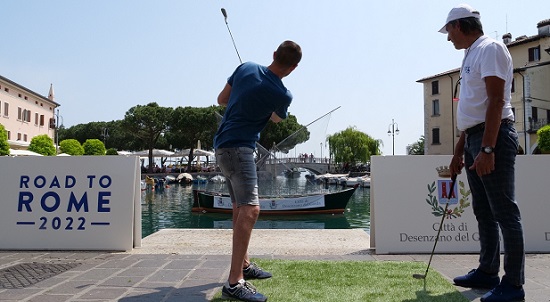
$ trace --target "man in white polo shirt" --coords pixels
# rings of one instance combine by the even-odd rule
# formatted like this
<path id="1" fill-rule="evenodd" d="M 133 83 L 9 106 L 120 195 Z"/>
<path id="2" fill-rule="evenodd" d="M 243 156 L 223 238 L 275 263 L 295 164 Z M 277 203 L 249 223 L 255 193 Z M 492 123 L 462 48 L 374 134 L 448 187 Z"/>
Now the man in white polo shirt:
<path id="1" fill-rule="evenodd" d="M 457 114 L 457 127 L 462 131 L 460 138 L 455 147 L 454 154 L 450 164 L 451 175 L 458 174 L 465 167 L 473 200 L 473 210 L 478 222 L 481 249 L 478 268 L 453 280 L 457 286 L 492 289 L 480 299 L 485 302 L 506 301 L 524 301 L 525 294 L 522 286 L 524 282 L 524 242 L 520 211 L 515 200 L 515 181 L 514 177 L 515 159 L 518 148 L 518 136 L 514 126 L 514 116 L 510 102 L 513 77 L 512 59 L 505 45 L 483 34 L 479 12 L 468 5 L 460 5 L 449 12 L 446 22 L 440 32 L 445 33 L 456 49 L 466 49 L 461 69 L 461 86 Z M 500 245 L 499 228 L 502 233 L 505 253 L 504 260 L 504 274 L 501 281 L 498 275 L 500 267 Z"/>

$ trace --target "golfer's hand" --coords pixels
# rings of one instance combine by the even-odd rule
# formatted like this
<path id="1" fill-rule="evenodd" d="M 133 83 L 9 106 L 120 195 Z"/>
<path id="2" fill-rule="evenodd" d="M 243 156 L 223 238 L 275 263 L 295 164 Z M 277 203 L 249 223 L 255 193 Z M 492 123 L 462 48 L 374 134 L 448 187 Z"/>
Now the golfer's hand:
<path id="1" fill-rule="evenodd" d="M 458 155 L 454 155 L 449 166 L 450 171 L 451 175 L 456 175 L 461 174 L 461 171 L 464 166 L 463 157 Z"/>
<path id="2" fill-rule="evenodd" d="M 489 174 L 495 169 L 495 157 L 494 153 L 488 154 L 481 152 L 476 156 L 476 157 L 473 164 L 469 169 L 471 170 L 475 170 L 478 176 L 482 177 L 481 176 Z"/>

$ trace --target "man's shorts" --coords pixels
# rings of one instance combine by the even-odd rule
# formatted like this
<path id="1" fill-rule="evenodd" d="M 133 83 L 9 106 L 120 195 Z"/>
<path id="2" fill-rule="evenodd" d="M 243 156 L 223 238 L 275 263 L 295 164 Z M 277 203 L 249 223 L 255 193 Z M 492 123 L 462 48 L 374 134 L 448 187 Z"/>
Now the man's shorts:
<path id="1" fill-rule="evenodd" d="M 238 147 L 236 148 L 223 148 L 217 149 L 215 153 L 217 163 L 226 179 L 226 183 L 233 202 L 236 202 L 237 207 L 244 205 L 259 205 L 258 190 L 258 180 L 254 156 L 253 149 L 245 147 Z"/>

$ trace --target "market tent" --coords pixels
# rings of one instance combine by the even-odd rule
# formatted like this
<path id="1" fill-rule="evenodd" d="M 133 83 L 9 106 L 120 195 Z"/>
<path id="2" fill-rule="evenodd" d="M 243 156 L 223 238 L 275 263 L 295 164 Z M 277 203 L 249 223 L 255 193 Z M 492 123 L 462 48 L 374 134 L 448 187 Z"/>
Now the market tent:
<path id="1" fill-rule="evenodd" d="M 216 154 L 213 152 L 201 149 L 194 149 L 193 152 L 193 156 L 213 156 Z M 182 156 L 189 156 L 191 150 L 189 149 L 183 149 L 173 154 L 173 156 L 177 157 Z"/>
<path id="2" fill-rule="evenodd" d="M 11 149 L 10 150 L 10 155 L 13 156 L 42 156 L 44 155 L 31 151 L 27 150 Z"/>
<path id="3" fill-rule="evenodd" d="M 174 152 L 166 150 L 160 149 L 153 149 L 153 157 L 168 157 L 173 155 L 174 153 Z M 134 152 L 133 155 L 144 156 L 148 156 L 149 154 L 149 150 L 142 150 L 140 151 Z"/>

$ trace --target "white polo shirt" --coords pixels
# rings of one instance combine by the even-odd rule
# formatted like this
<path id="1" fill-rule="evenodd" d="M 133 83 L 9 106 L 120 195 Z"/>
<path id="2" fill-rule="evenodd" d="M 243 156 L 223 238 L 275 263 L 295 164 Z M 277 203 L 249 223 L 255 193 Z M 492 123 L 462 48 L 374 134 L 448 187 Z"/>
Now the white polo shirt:
<path id="1" fill-rule="evenodd" d="M 504 97 L 505 102 L 502 113 L 502 119 L 514 119 L 511 103 L 511 92 L 513 76 L 513 67 L 511 55 L 505 45 L 487 36 L 481 36 L 466 50 L 461 70 L 461 78 L 459 100 L 457 110 L 457 126 L 459 130 L 463 131 L 485 121 L 488 101 L 488 97 L 484 78 L 490 76 L 495 76 L 505 80 Z"/>

